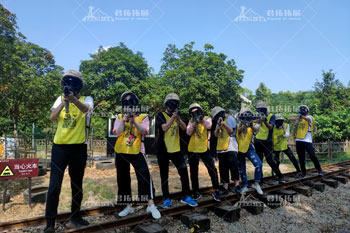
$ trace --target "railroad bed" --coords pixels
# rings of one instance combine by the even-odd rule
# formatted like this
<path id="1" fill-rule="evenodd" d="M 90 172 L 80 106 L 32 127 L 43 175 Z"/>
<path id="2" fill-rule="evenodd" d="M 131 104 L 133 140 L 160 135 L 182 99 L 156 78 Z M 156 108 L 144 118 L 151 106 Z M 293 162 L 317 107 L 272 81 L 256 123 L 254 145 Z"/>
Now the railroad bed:
<path id="1" fill-rule="evenodd" d="M 137 232 L 166 232 L 167 226 L 163 224 L 177 221 L 185 224 L 179 224 L 196 231 L 208 231 L 210 228 L 210 221 L 218 221 L 214 218 L 222 219 L 227 222 L 232 222 L 239 221 L 241 210 L 246 211 L 253 215 L 261 214 L 266 209 L 275 209 L 284 204 L 288 203 L 297 204 L 300 199 L 299 194 L 310 197 L 313 190 L 323 191 L 325 186 L 336 187 L 341 183 L 346 183 L 350 175 L 350 161 L 322 166 L 325 176 L 318 176 L 315 169 L 308 169 L 308 176 L 303 179 L 297 179 L 295 172 L 285 174 L 285 177 L 288 182 L 284 184 L 278 184 L 273 177 L 263 177 L 264 184 L 262 187 L 264 193 L 263 197 L 259 195 L 251 188 L 244 196 L 240 197 L 235 194 L 231 194 L 223 197 L 221 202 L 214 201 L 209 195 L 212 190 L 211 186 L 200 190 L 203 198 L 198 201 L 198 207 L 193 208 L 175 201 L 172 208 L 166 209 L 159 208 L 163 217 L 159 220 L 153 220 L 150 214 L 146 214 L 144 209 L 136 211 L 136 214 L 123 218 L 116 218 L 115 213 L 121 210 L 122 206 L 106 207 L 100 207 L 85 209 L 81 211 L 81 216 L 95 216 L 95 218 L 90 226 L 69 230 L 65 229 L 62 224 L 58 224 L 58 231 L 77 232 L 101 232 L 112 231 L 118 229 L 125 229 L 125 233 L 134 230 Z M 35 218 L 26 219 L 0 224 L 0 231 L 8 231 L 11 229 L 19 229 L 25 231 L 38 231 L 43 229 L 43 226 L 37 226 L 45 223 L 45 218 L 43 216 Z M 65 213 L 60 213 L 57 218 L 57 222 L 65 222 L 69 217 L 69 212 Z M 172 199 L 179 199 L 182 193 L 174 193 L 170 195 Z M 159 204 L 162 202 L 162 197 L 156 197 L 155 202 Z M 173 221 L 171 219 L 175 217 Z"/>

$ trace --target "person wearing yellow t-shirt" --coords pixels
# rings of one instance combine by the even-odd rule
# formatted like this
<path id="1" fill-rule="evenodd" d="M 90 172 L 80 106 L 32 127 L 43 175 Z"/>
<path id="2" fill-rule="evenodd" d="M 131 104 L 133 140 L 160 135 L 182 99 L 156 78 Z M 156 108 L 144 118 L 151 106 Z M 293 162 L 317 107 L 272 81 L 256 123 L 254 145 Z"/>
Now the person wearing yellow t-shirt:
<path id="1" fill-rule="evenodd" d="M 133 92 L 127 91 L 121 95 L 122 114 L 118 114 L 114 126 L 113 133 L 118 136 L 115 146 L 115 163 L 117 171 L 118 194 L 117 199 L 118 204 L 123 204 L 127 206 L 118 214 L 120 217 L 124 217 L 134 212 L 134 208 L 132 206 L 132 202 L 141 203 L 147 202 L 146 212 L 150 212 L 154 219 L 159 219 L 161 215 L 153 201 L 154 197 L 153 184 L 145 155 L 145 148 L 143 142 L 145 136 L 149 130 L 149 122 L 148 115 L 139 112 L 138 107 L 139 99 Z M 136 200 L 132 200 L 131 189 L 130 164 L 133 166 L 136 174 L 138 185 L 138 195 Z"/>
<path id="2" fill-rule="evenodd" d="M 319 175 L 325 175 L 321 168 L 320 164 L 315 154 L 315 153 L 312 141 L 312 134 L 314 123 L 313 117 L 309 115 L 309 108 L 305 105 L 299 106 L 299 117 L 293 117 L 289 119 L 297 123 L 296 143 L 296 147 L 302 173 L 299 178 L 303 178 L 306 176 L 305 157 L 305 150 L 308 154 L 318 172 Z"/>
<path id="3" fill-rule="evenodd" d="M 273 147 L 272 136 L 273 128 L 275 124 L 275 114 L 268 114 L 267 109 L 267 104 L 262 101 L 257 103 L 255 108 L 260 115 L 260 119 L 253 121 L 257 124 L 254 125 L 259 128 L 259 130 L 255 137 L 254 145 L 256 151 L 262 163 L 265 156 L 267 162 L 275 174 L 277 175 L 279 183 L 285 183 L 283 176 L 279 168 L 273 158 Z M 263 177 L 263 172 L 262 175 Z"/>
<path id="4" fill-rule="evenodd" d="M 60 192 L 65 169 L 68 165 L 68 172 L 71 179 L 72 197 L 72 202 L 71 209 L 72 213 L 70 222 L 66 226 L 69 228 L 73 228 L 90 225 L 87 221 L 81 218 L 79 213 L 83 196 L 82 185 L 87 156 L 87 145 L 88 127 L 90 119 L 90 115 L 93 109 L 93 99 L 89 96 L 80 96 L 79 92 L 83 86 L 83 78 L 80 72 L 73 70 L 68 70 L 60 80 L 65 94 L 58 97 L 51 109 L 50 119 L 57 122 L 57 128 L 53 142 L 49 188 L 47 195 L 45 215 L 47 222 L 44 232 L 49 233 L 54 231 Z"/>
<path id="5" fill-rule="evenodd" d="M 215 201 L 220 201 L 219 185 L 218 178 L 217 170 L 215 166 L 214 161 L 208 150 L 208 138 L 210 135 L 210 131 L 212 124 L 211 118 L 204 115 L 203 110 L 199 104 L 194 103 L 189 106 L 190 121 L 187 126 L 187 130 L 186 132 L 190 139 L 188 147 L 188 159 L 190 167 L 190 173 L 192 185 L 192 189 L 194 193 L 193 199 L 198 200 L 201 196 L 199 193 L 198 170 L 199 164 L 199 159 L 201 159 L 206 167 L 211 178 L 212 183 L 214 190 L 212 195 Z"/>
<path id="6" fill-rule="evenodd" d="M 258 128 L 254 126 L 252 122 L 254 116 L 252 112 L 247 110 L 239 114 L 239 120 L 240 120 L 236 136 L 238 144 L 238 162 L 243 186 L 242 193 L 248 192 L 248 183 L 246 171 L 246 158 L 248 158 L 255 167 L 254 178 L 254 183 L 251 187 L 255 189 L 261 196 L 263 192 L 259 184 L 261 180 L 262 168 L 262 163 L 259 157 L 256 153 L 252 141 L 254 135 L 258 130 Z"/>
<path id="7" fill-rule="evenodd" d="M 239 172 L 237 156 L 238 150 L 238 146 L 236 138 L 236 133 L 237 123 L 236 119 L 232 116 L 225 113 L 225 109 L 217 106 L 211 110 L 211 115 L 213 118 L 212 133 L 217 139 L 217 144 L 216 148 L 219 160 L 219 168 L 220 178 L 223 184 L 223 189 L 221 193 L 224 195 L 228 194 L 231 190 L 229 189 L 228 184 L 230 183 L 229 174 L 231 171 L 231 177 L 234 182 L 235 189 L 232 191 L 240 195 L 242 191 L 239 185 Z"/>
<path id="8" fill-rule="evenodd" d="M 276 114 L 275 126 L 273 130 L 273 139 L 274 157 L 278 167 L 280 163 L 280 152 L 286 154 L 293 164 L 298 174 L 302 171 L 300 169 L 298 163 L 298 162 L 289 146 L 288 145 L 288 139 L 290 131 L 289 128 L 289 124 L 285 124 L 283 115 L 279 114 Z"/>
<path id="9" fill-rule="evenodd" d="M 181 202 L 190 206 L 194 207 L 198 205 L 196 201 L 194 201 L 190 195 L 190 190 L 187 166 L 185 158 L 181 151 L 180 142 L 180 130 L 186 131 L 186 125 L 181 119 L 179 110 L 180 102 L 179 96 L 174 93 L 170 93 L 165 98 L 164 103 L 166 107 L 166 111 L 157 113 L 156 118 L 156 128 L 158 133 L 157 148 L 158 149 L 157 154 L 158 163 L 160 170 L 161 184 L 164 201 L 162 207 L 165 208 L 169 208 L 172 204 L 169 193 L 168 181 L 169 169 L 169 161 L 170 159 L 177 169 L 181 181 L 182 191 L 182 195 Z"/>

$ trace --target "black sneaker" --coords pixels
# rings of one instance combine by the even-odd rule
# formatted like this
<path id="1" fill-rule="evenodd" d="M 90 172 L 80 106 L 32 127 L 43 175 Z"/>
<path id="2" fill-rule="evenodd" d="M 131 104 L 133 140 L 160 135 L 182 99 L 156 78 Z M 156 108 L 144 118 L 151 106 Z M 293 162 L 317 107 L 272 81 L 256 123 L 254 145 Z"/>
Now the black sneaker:
<path id="1" fill-rule="evenodd" d="M 318 175 L 323 176 L 324 176 L 324 173 L 321 169 L 319 172 L 318 170 Z"/>
<path id="2" fill-rule="evenodd" d="M 242 190 L 240 186 L 236 186 L 234 189 L 234 193 L 238 194 L 239 195 L 243 194 L 242 193 Z"/>
<path id="3" fill-rule="evenodd" d="M 195 192 L 195 194 L 194 194 L 192 199 L 195 200 L 197 200 L 201 198 L 201 196 L 199 192 Z"/>
<path id="4" fill-rule="evenodd" d="M 278 178 L 278 181 L 281 185 L 283 183 L 287 183 L 287 181 L 282 177 L 280 178 Z"/>
<path id="5" fill-rule="evenodd" d="M 222 196 L 227 195 L 230 193 L 230 190 L 224 188 L 220 191 L 220 195 L 224 195 Z"/>
<path id="6" fill-rule="evenodd" d="M 302 174 L 299 174 L 298 178 L 301 179 L 305 178 L 306 176 L 307 175 L 300 173 Z"/>
<path id="7" fill-rule="evenodd" d="M 72 218 L 69 223 L 66 224 L 66 227 L 70 229 L 75 228 L 77 228 L 87 226 L 89 225 L 89 222 L 79 217 L 80 218 Z"/>
<path id="8" fill-rule="evenodd" d="M 47 219 L 46 222 L 46 226 L 44 230 L 42 231 L 45 233 L 54 233 L 55 231 L 55 220 L 49 219 Z"/>
<path id="9" fill-rule="evenodd" d="M 220 195 L 219 191 L 214 191 L 212 194 L 214 200 L 217 201 L 221 201 Z"/>
<path id="10" fill-rule="evenodd" d="M 43 231 L 45 233 L 54 233 L 55 231 L 54 226 L 50 225 L 47 225 Z"/>

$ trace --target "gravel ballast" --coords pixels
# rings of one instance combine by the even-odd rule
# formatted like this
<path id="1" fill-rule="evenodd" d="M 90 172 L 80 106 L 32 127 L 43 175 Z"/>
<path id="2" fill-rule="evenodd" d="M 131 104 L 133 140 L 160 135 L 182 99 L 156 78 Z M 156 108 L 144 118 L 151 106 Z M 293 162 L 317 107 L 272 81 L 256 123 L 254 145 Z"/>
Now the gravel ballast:
<path id="1" fill-rule="evenodd" d="M 342 230 L 350 230 L 350 183 L 342 184 L 336 189 L 327 186 L 324 192 L 313 190 L 313 194 L 310 198 L 302 195 L 298 195 L 297 202 L 288 204 L 276 209 L 272 209 L 265 207 L 264 212 L 258 215 L 253 215 L 241 208 L 241 216 L 239 221 L 231 223 L 225 221 L 221 218 L 217 217 L 213 212 L 205 210 L 200 212 L 210 218 L 211 226 L 209 232 L 213 233 L 232 232 L 283 232 L 294 233 L 307 232 L 314 233 L 319 232 L 323 233 L 334 232 L 338 232 Z M 177 218 L 163 216 L 157 222 L 164 226 L 169 233 L 184 232 L 190 232 L 188 228 Z M 96 223 L 115 219 L 114 215 L 106 216 L 101 215 L 99 216 L 91 216 L 84 218 L 91 223 Z M 44 226 L 39 226 L 24 230 L 27 232 L 41 232 Z M 112 232 L 132 232 L 131 228 L 124 228 Z M 65 229 L 60 223 L 55 229 L 61 232 Z M 139 209 L 135 212 L 143 212 L 145 209 Z"/>

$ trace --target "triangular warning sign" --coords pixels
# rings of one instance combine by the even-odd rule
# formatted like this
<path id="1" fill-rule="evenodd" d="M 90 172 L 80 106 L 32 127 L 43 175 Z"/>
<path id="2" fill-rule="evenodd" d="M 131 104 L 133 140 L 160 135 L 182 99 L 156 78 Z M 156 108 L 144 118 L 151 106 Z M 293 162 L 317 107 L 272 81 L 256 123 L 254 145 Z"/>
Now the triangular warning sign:
<path id="1" fill-rule="evenodd" d="M 8 166 L 10 165 L 6 165 L 2 172 L 1 171 L 0 177 L 3 177 L 14 176 L 14 174 L 10 167 Z"/>

